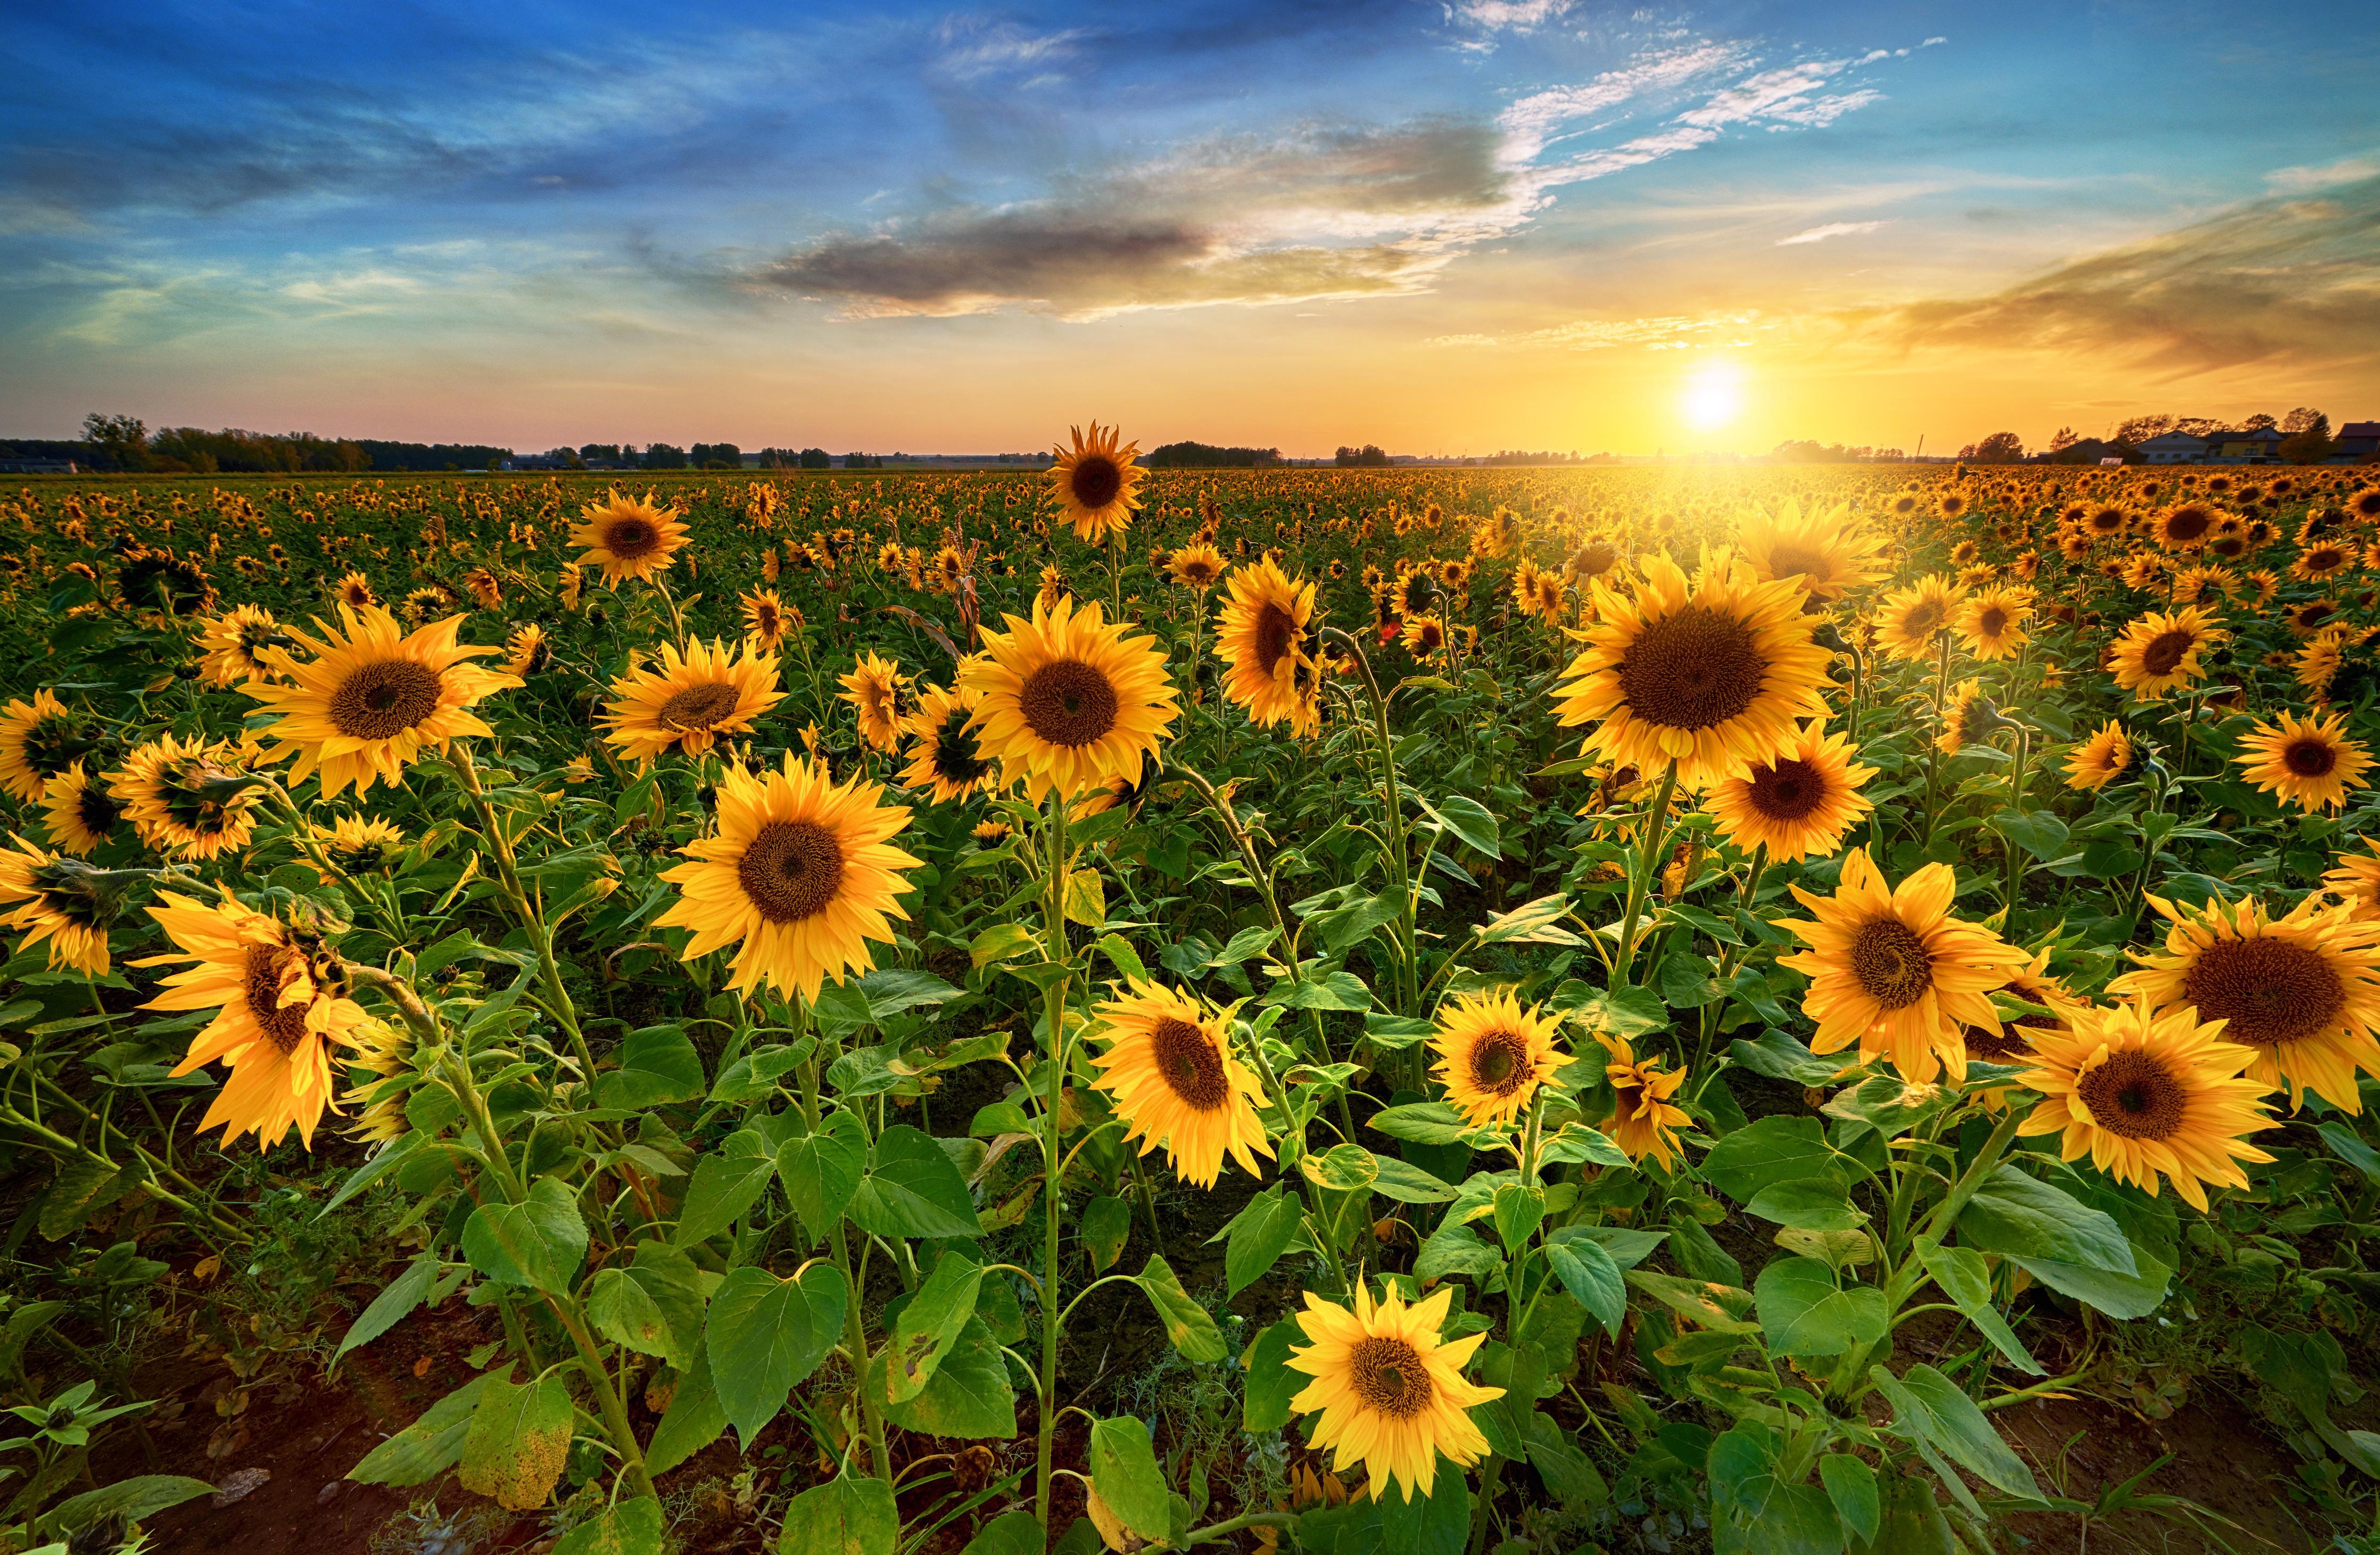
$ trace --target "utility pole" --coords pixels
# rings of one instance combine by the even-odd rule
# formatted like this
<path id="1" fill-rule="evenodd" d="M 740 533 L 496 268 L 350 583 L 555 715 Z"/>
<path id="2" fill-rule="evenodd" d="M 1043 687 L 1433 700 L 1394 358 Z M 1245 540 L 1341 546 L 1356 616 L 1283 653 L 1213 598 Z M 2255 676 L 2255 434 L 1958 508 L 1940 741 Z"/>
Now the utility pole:
<path id="1" fill-rule="evenodd" d="M 1912 458 L 1912 463 L 1922 459 L 1925 434 L 1921 432 Z"/>

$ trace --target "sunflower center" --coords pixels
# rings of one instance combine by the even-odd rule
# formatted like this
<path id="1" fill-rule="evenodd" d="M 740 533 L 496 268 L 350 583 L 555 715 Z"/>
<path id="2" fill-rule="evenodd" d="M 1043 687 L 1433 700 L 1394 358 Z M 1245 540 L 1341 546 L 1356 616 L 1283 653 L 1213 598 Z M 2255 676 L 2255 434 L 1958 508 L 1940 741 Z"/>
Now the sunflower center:
<path id="1" fill-rule="evenodd" d="M 1788 544 L 1776 547 L 1770 553 L 1770 569 L 1779 578 L 1799 575 L 1816 584 L 1824 584 L 1831 578 L 1831 568 L 1825 555 L 1819 551 Z"/>
<path id="2" fill-rule="evenodd" d="M 1750 776 L 1749 798 L 1753 808 L 1768 820 L 1800 821 L 1816 810 L 1825 800 L 1827 790 L 1823 774 L 1812 763 L 1788 757 L 1770 766 L 1755 766 Z"/>
<path id="3" fill-rule="evenodd" d="M 2329 961 L 2317 951 L 2276 937 L 2260 938 L 2217 941 L 2202 951 L 2184 977 L 2183 994 L 2204 1020 L 2228 1019 L 2225 1039 L 2248 1046 L 2277 1047 L 2335 1028 L 2347 1001 L 2347 987 Z"/>
<path id="4" fill-rule="evenodd" d="M 1087 747 L 1107 735 L 1116 725 L 1120 704 L 1115 688 L 1105 674 L 1095 666 L 1076 660 L 1057 660 L 1039 668 L 1025 680 L 1019 694 L 1021 712 L 1035 734 L 1050 744 L 1069 747 Z"/>
<path id="5" fill-rule="evenodd" d="M 1296 623 L 1291 614 L 1277 604 L 1266 603 L 1257 614 L 1253 634 L 1257 667 L 1268 678 L 1273 675 L 1279 663 L 1289 652 L 1296 636 Z"/>
<path id="6" fill-rule="evenodd" d="M 659 723 L 665 728 L 684 730 L 709 730 L 734 715 L 741 700 L 735 687 L 722 683 L 705 683 L 680 689 L 664 702 L 658 714 Z"/>
<path id="7" fill-rule="evenodd" d="M 659 548 L 662 537 L 658 527 L 642 516 L 629 516 L 613 518 L 601 531 L 603 547 L 613 557 L 622 561 L 635 561 L 649 555 Z"/>
<path id="8" fill-rule="evenodd" d="M 2282 751 L 2283 764 L 2294 774 L 2301 778 L 2313 779 L 2328 775 L 2338 764 L 2338 750 L 2327 742 L 2317 738 L 2301 738 L 2289 743 Z"/>
<path id="9" fill-rule="evenodd" d="M 86 784 L 76 796 L 75 805 L 77 819 L 85 831 L 103 838 L 110 833 L 121 819 L 123 807 L 110 796 L 94 785 Z"/>
<path id="10" fill-rule="evenodd" d="M 1880 917 L 1863 926 L 1849 950 L 1852 973 L 1864 990 L 1888 1013 L 1903 1009 L 1916 1003 L 1933 985 L 1931 956 L 1923 938 L 1896 917 Z"/>
<path id="11" fill-rule="evenodd" d="M 1433 1391 L 1422 1355 L 1410 1342 L 1397 1337 L 1374 1335 L 1358 1342 L 1350 1352 L 1349 1384 L 1359 1400 L 1371 1410 L 1401 1420 L 1420 1415 L 1432 1403 Z"/>
<path id="12" fill-rule="evenodd" d="M 2197 641 L 2193 633 L 2178 630 L 2168 630 L 2152 638 L 2143 652 L 2143 666 L 2148 674 L 2161 676 L 2172 674 Z"/>
<path id="13" fill-rule="evenodd" d="M 1123 472 L 1114 461 L 1103 456 L 1092 455 L 1078 460 L 1069 476 L 1069 488 L 1075 501 L 1085 508 L 1102 509 L 1115 500 L 1123 486 Z"/>
<path id="14" fill-rule="evenodd" d="M 391 659 L 365 664 L 347 677 L 332 694 L 328 701 L 331 720 L 341 735 L 356 739 L 387 740 L 414 728 L 438 711 L 444 687 L 439 673 L 410 659 Z"/>
<path id="15" fill-rule="evenodd" d="M 2211 526 L 2211 520 L 2204 511 L 2191 508 L 2184 508 L 2174 513 L 2169 519 L 2167 531 L 2176 540 L 2184 541 L 2195 540 L 2204 536 Z"/>
<path id="16" fill-rule="evenodd" d="M 978 782 L 990 769 L 991 764 L 981 759 L 975 735 L 968 723 L 972 715 L 964 709 L 954 709 L 948 714 L 935 742 L 931 763 L 936 775 L 953 784 L 964 785 Z"/>
<path id="17" fill-rule="evenodd" d="M 845 868 L 843 845 L 831 829 L 809 820 L 772 820 L 759 828 L 737 864 L 737 879 L 747 900 L 770 923 L 783 924 L 807 919 L 823 911 L 837 896 Z"/>
<path id="18" fill-rule="evenodd" d="M 2100 1127 L 2128 1139 L 2167 1140 L 2181 1129 L 2188 1099 L 2187 1091 L 2167 1066 L 2154 1054 L 2135 1050 L 2114 1053 L 2079 1081 L 2076 1092 Z"/>
<path id="19" fill-rule="evenodd" d="M 306 1018 L 310 1002 L 285 1005 L 280 1002 L 284 986 L 284 972 L 297 954 L 283 945 L 258 944 L 247 947 L 243 964 L 243 991 L 251 1017 L 285 1057 L 293 1053 L 308 1033 Z"/>
<path id="20" fill-rule="evenodd" d="M 1169 1016 L 1158 1021 L 1150 1033 L 1155 1066 L 1172 1093 L 1194 1111 L 1208 1112 L 1220 1109 L 1229 1100 L 1230 1089 L 1221 1055 L 1210 1036 L 1194 1024 Z"/>
<path id="21" fill-rule="evenodd" d="M 1979 613 L 1977 624 L 1980 637 L 1989 639 L 1998 638 L 2008 628 L 2010 624 L 2009 615 L 2006 610 L 1998 606 L 1990 606 Z"/>
<path id="22" fill-rule="evenodd" d="M 1945 619 L 1945 609 L 1939 602 L 1929 600 L 1914 605 L 1904 617 L 1903 629 L 1906 635 L 1914 638 L 1927 637 L 1938 629 Z"/>
<path id="23" fill-rule="evenodd" d="M 1706 606 L 1691 605 L 1649 624 L 1624 655 L 1618 673 L 1633 715 L 1656 725 L 1691 730 L 1711 727 L 1741 715 L 1758 697 L 1767 667 L 1750 629 L 1735 618 Z"/>
<path id="24" fill-rule="evenodd" d="M 1965 1051 L 1969 1058 L 1993 1063 L 2005 1064 L 2029 1055 L 2030 1046 L 2015 1033 L 2012 1026 L 1996 1033 L 1988 1028 L 1972 1025 L 1965 1027 L 1963 1036 Z"/>
<path id="25" fill-rule="evenodd" d="M 1477 1036 L 1468 1058 L 1472 1082 L 1478 1089 L 1500 1097 L 1509 1096 L 1522 1087 L 1533 1072 L 1528 1045 L 1521 1034 L 1506 1028 L 1493 1028 Z"/>

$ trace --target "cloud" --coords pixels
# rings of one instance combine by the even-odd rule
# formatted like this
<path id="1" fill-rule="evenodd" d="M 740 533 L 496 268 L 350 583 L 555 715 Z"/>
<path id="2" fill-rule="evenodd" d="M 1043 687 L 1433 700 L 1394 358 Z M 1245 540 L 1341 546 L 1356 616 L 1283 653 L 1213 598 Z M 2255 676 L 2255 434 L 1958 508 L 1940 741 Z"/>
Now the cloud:
<path id="1" fill-rule="evenodd" d="M 1524 33 L 1570 13 L 1575 0 L 1461 0 L 1449 14 L 1490 32 L 1508 30 Z"/>
<path id="2" fill-rule="evenodd" d="M 1087 29 L 1074 29 L 1037 34 L 1003 19 L 971 16 L 946 17 L 935 29 L 934 40 L 939 51 L 933 62 L 938 72 L 957 80 L 974 80 L 990 75 L 1029 73 L 1046 77 L 1066 62 L 1089 35 Z"/>
<path id="3" fill-rule="evenodd" d="M 2279 169 L 2267 174 L 2265 180 L 2268 188 L 2279 193 L 2305 193 L 2380 176 L 2380 156 L 2366 154 L 2350 157 L 2321 166 L 2295 166 Z"/>
<path id="4" fill-rule="evenodd" d="M 1444 335 L 1429 339 L 1426 344 L 1450 347 L 1525 347 L 1597 350 L 1636 346 L 1651 349 L 1683 349 L 1696 346 L 1748 345 L 1752 334 L 1778 327 L 1755 310 L 1722 314 L 1655 316 L 1619 320 L 1584 319 L 1507 336 L 1475 334 Z"/>
<path id="5" fill-rule="evenodd" d="M 1875 231 L 1888 224 L 1881 219 L 1863 222 L 1838 222 L 1814 226 L 1778 240 L 1775 246 L 1793 246 L 1817 243 L 1840 237 L 1858 235 Z"/>
<path id="6" fill-rule="evenodd" d="M 2180 377 L 2270 361 L 2339 362 L 2380 358 L 2380 176 L 2336 188 L 2321 199 L 2272 198 L 2252 201 L 2179 230 L 2065 263 L 2039 276 L 1984 298 L 1920 301 L 1851 322 L 1869 337 L 1904 349 L 1932 346 L 2029 350 L 2093 355 Z"/>

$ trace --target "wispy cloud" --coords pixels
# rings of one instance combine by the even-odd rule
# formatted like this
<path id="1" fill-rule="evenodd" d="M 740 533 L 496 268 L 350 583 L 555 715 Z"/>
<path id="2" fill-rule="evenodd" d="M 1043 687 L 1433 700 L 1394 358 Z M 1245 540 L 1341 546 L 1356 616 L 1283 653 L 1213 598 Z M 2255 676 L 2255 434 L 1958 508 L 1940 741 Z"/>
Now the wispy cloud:
<path id="1" fill-rule="evenodd" d="M 1623 319 L 1583 319 L 1510 335 L 1469 334 L 1435 336 L 1425 343 L 1437 346 L 1553 348 L 1587 351 L 1635 346 L 1652 349 L 1684 349 L 1697 346 L 1749 345 L 1755 334 L 1777 326 L 1755 310 L 1718 314 L 1655 316 Z"/>
<path id="2" fill-rule="evenodd" d="M 1875 231 L 1888 224 L 1882 219 L 1861 222 L 1837 222 L 1811 227 L 1777 240 L 1776 246 L 1795 246 L 1819 243 L 1836 237 L 1858 235 Z"/>
<path id="3" fill-rule="evenodd" d="M 2320 166 L 2294 166 L 2278 169 L 2265 175 L 2265 185 L 2276 192 L 2295 194 L 2314 191 L 2380 176 L 2380 154 L 2367 154 L 2349 157 Z"/>

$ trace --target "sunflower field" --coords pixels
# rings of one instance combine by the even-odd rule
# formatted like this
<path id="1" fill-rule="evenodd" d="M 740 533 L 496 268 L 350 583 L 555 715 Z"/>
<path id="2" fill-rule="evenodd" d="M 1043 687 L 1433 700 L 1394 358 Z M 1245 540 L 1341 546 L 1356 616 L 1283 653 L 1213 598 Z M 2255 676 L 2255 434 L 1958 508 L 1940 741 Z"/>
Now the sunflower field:
<path id="1" fill-rule="evenodd" d="M 1651 1551 L 2380 1550 L 2380 868 L 2372 746 L 2380 734 L 2380 485 L 2363 469 L 1911 467 L 1160 472 L 1097 425 L 1039 473 L 35 479 L 0 499 L 0 1553 L 225 1549 L 999 1555 L 1152 1549 L 1432 1555 Z"/>

